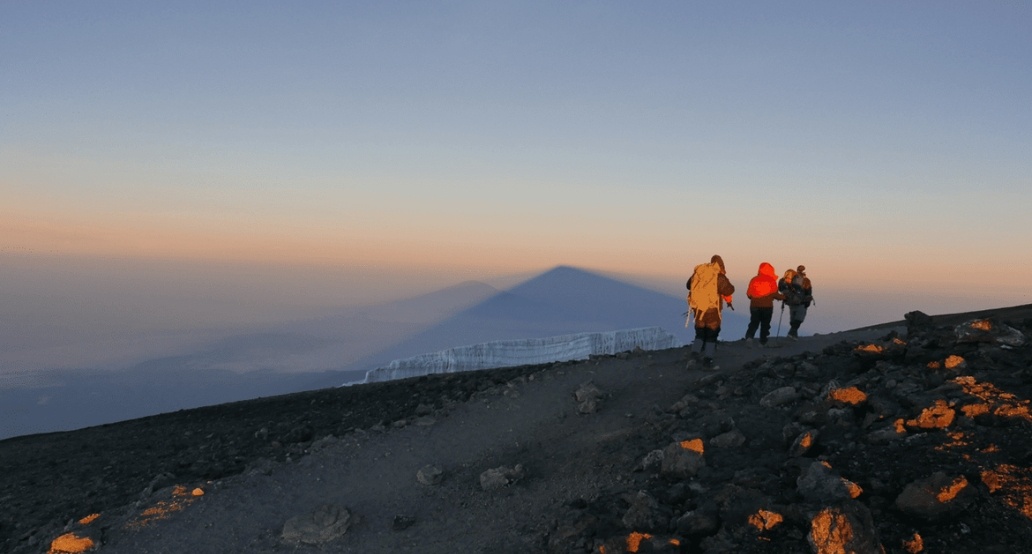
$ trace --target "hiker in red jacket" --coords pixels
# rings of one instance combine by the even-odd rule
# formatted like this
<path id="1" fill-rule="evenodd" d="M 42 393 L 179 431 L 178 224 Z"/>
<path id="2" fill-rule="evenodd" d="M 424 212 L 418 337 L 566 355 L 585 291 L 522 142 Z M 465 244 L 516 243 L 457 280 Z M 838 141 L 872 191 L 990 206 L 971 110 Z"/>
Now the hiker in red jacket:
<path id="1" fill-rule="evenodd" d="M 724 263 L 720 255 L 712 255 L 710 263 L 697 265 L 686 284 L 689 291 L 687 298 L 689 312 L 686 324 L 694 318 L 695 337 L 687 367 L 692 369 L 701 362 L 704 369 L 719 369 L 713 358 L 722 321 L 722 310 L 725 303 L 733 310 L 732 298 L 735 288 L 726 277 Z"/>
<path id="2" fill-rule="evenodd" d="M 750 300 L 750 319 L 745 336 L 747 345 L 751 345 L 757 329 L 759 329 L 760 335 L 759 342 L 761 346 L 765 346 L 768 340 L 773 312 L 774 300 L 782 300 L 786 299 L 779 291 L 776 271 L 771 264 L 764 262 L 759 265 L 757 275 L 750 280 L 747 291 L 747 296 Z"/>

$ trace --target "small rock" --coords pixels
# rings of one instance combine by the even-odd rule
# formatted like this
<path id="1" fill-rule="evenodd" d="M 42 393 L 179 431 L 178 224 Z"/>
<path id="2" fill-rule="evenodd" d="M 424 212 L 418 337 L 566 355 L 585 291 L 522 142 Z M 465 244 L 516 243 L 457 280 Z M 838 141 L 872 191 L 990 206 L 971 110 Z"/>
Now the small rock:
<path id="1" fill-rule="evenodd" d="M 714 437 L 709 441 L 712 446 L 720 448 L 735 448 L 743 445 L 746 441 L 746 437 L 737 429 L 732 430 L 721 434 Z"/>
<path id="2" fill-rule="evenodd" d="M 900 511 L 927 521 L 937 521 L 947 516 L 954 515 L 966 508 L 976 494 L 974 489 L 963 475 L 950 476 L 943 472 L 937 472 L 927 478 L 913 482 L 907 485 L 895 501 L 895 505 Z"/>
<path id="3" fill-rule="evenodd" d="M 816 443 L 820 433 L 816 430 L 811 429 L 804 432 L 797 436 L 793 442 L 789 450 L 789 455 L 793 457 L 800 457 L 806 455 L 813 447 Z"/>
<path id="4" fill-rule="evenodd" d="M 790 386 L 785 386 L 772 391 L 763 397 L 759 402 L 762 407 L 772 408 L 793 402 L 799 399 L 799 394 L 795 388 Z"/>
<path id="5" fill-rule="evenodd" d="M 870 511 L 863 504 L 853 501 L 848 501 L 839 506 L 825 508 L 812 519 L 810 532 L 807 538 L 814 552 L 840 552 L 873 553 L 883 552 Z"/>
<path id="6" fill-rule="evenodd" d="M 596 386 L 593 382 L 590 381 L 582 384 L 574 394 L 576 400 L 578 404 L 578 412 L 582 414 L 591 414 L 597 412 L 600 400 L 605 396 L 604 392 Z"/>
<path id="7" fill-rule="evenodd" d="M 690 536 L 708 536 L 714 534 L 720 527 L 720 522 L 716 511 L 700 510 L 689 511 L 676 520 L 676 529 L 678 533 L 684 534 Z"/>
<path id="8" fill-rule="evenodd" d="M 281 536 L 285 541 L 309 544 L 323 544 L 343 536 L 349 528 L 351 515 L 347 509 L 336 505 L 326 504 L 318 507 L 311 513 L 296 516 L 288 520 L 284 526 Z"/>
<path id="9" fill-rule="evenodd" d="M 692 477 L 698 473 L 700 469 L 706 465 L 701 442 L 697 440 L 698 446 L 694 446 L 695 441 L 686 441 L 678 443 L 672 443 L 663 450 L 663 457 L 661 465 L 661 475 L 681 479 Z"/>
<path id="10" fill-rule="evenodd" d="M 663 450 L 653 450 L 646 455 L 635 469 L 639 471 L 645 471 L 662 466 L 663 456 Z"/>
<path id="11" fill-rule="evenodd" d="M 634 531 L 649 531 L 666 530 L 668 518 L 662 511 L 659 503 L 645 491 L 639 491 L 631 500 L 631 504 L 621 520 L 625 528 Z"/>
<path id="12" fill-rule="evenodd" d="M 827 504 L 847 499 L 855 498 L 860 492 L 859 487 L 850 481 L 843 478 L 836 472 L 821 462 L 813 462 L 797 480 L 797 489 L 800 495 L 812 501 Z"/>
<path id="13" fill-rule="evenodd" d="M 397 531 L 402 531 L 409 528 L 416 523 L 416 519 L 411 516 L 402 515 L 398 515 L 393 518 L 392 524 L 392 530 Z"/>
<path id="14" fill-rule="evenodd" d="M 443 471 L 440 467 L 432 465 L 426 465 L 417 472 L 417 478 L 418 482 L 424 485 L 431 486 L 436 485 L 441 483 L 443 479 Z"/>
<path id="15" fill-rule="evenodd" d="M 487 470 L 482 473 L 479 478 L 482 489 L 486 491 L 496 490 L 510 485 L 515 483 L 524 477 L 524 470 L 522 464 L 518 464 L 514 467 L 509 467 L 503 466 Z"/>

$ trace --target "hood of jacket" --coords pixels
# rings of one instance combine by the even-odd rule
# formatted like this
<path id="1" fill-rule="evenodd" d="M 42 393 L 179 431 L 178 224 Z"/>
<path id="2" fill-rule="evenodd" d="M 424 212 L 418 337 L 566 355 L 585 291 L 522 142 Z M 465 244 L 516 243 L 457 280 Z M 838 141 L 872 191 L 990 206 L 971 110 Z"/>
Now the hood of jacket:
<path id="1" fill-rule="evenodd" d="M 711 263 L 715 263 L 719 266 L 721 274 L 726 274 L 726 271 L 723 259 L 718 255 L 714 254 L 711 258 Z"/>
<path id="2" fill-rule="evenodd" d="M 776 272 L 773 266 L 770 263 L 764 262 L 759 265 L 757 276 L 769 277 L 776 280 L 777 276 Z"/>
<path id="3" fill-rule="evenodd" d="M 747 291 L 747 295 L 750 299 L 759 298 L 774 294 L 778 291 L 777 278 L 775 270 L 771 264 L 763 261 L 759 266 L 757 275 L 751 279 Z"/>

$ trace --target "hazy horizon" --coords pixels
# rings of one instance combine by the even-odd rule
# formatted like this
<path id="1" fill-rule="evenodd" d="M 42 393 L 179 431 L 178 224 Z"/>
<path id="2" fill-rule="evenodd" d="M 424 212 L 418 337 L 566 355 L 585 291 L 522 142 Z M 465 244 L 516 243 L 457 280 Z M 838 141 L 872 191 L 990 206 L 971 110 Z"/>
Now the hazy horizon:
<path id="1" fill-rule="evenodd" d="M 330 268 L 219 264 L 167 261 L 70 259 L 24 255 L 0 255 L 0 287 L 4 292 L 0 306 L 5 316 L 0 324 L 0 373 L 52 369 L 119 369 L 147 359 L 185 354 L 225 338 L 289 323 L 351 313 L 478 280 L 501 291 L 551 268 L 510 275 L 412 275 Z M 921 310 L 934 315 L 1031 303 L 1030 296 L 1001 292 L 965 297 L 939 290 L 893 292 L 850 290 L 837 283 L 825 283 L 817 272 L 814 276 L 817 302 L 802 329 L 808 334 L 834 332 L 901 319 L 906 311 Z M 670 311 L 683 310 L 684 281 L 691 269 L 677 278 L 612 273 L 608 276 L 671 296 Z M 736 309 L 747 317 L 749 304 L 743 293 L 753 273 L 732 265 L 736 258 L 727 258 L 730 279 L 737 286 Z M 740 338 L 724 335 L 724 341 Z M 581 268 L 604 275 L 608 273 Z"/>

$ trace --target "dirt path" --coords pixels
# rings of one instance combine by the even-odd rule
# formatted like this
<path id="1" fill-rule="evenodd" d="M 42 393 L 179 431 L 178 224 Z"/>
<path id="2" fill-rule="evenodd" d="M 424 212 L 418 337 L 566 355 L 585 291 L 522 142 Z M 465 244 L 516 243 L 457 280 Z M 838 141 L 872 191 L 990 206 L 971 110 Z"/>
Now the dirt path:
<path id="1" fill-rule="evenodd" d="M 650 412 L 665 409 L 688 392 L 705 372 L 684 370 L 684 348 L 596 360 L 558 367 L 484 393 L 438 417 L 426 416 L 397 429 L 354 432 L 339 440 L 325 441 L 302 459 L 210 483 L 181 483 L 188 489 L 203 488 L 204 496 L 181 499 L 175 509 L 167 489 L 130 508 L 107 531 L 102 552 L 123 553 L 322 552 L 322 547 L 283 542 L 281 535 L 285 521 L 327 504 L 345 507 L 353 515 L 348 533 L 325 547 L 337 552 L 537 552 L 550 521 L 569 499 L 594 497 L 627 476 L 627 470 L 656 445 L 640 435 L 661 432 L 646 425 Z M 742 340 L 723 344 L 717 355 L 723 372 L 734 371 L 746 362 L 765 356 L 788 356 L 820 349 L 843 340 L 872 340 L 886 335 L 887 328 L 777 341 L 777 348 L 748 348 Z M 523 466 L 526 476 L 514 485 L 493 491 L 482 491 L 478 477 L 489 468 Z M 605 393 L 597 413 L 579 415 L 573 392 L 589 381 Z M 432 465 L 444 471 L 441 484 L 423 485 L 416 478 L 421 468 Z M 147 509 L 162 516 L 141 525 Z"/>

